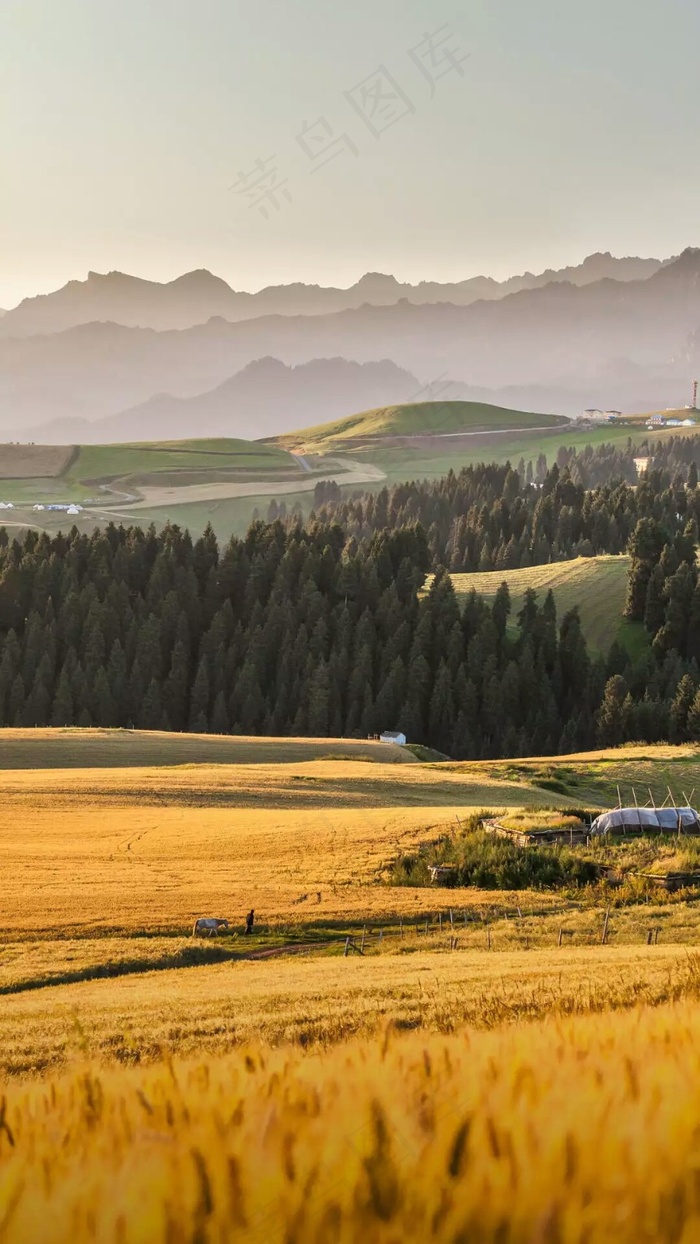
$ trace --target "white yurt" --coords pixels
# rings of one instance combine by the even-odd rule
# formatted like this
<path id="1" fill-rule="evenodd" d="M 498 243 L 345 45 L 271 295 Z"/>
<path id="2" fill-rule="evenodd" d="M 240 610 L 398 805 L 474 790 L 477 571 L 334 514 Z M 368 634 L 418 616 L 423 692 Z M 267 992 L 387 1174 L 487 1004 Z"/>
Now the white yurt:
<path id="1" fill-rule="evenodd" d="M 700 816 L 692 807 L 642 808 L 638 807 L 618 808 L 602 814 L 593 821 L 590 832 L 592 836 L 599 836 L 611 833 L 621 835 L 648 831 L 652 833 L 677 833 L 696 829 L 700 823 Z"/>

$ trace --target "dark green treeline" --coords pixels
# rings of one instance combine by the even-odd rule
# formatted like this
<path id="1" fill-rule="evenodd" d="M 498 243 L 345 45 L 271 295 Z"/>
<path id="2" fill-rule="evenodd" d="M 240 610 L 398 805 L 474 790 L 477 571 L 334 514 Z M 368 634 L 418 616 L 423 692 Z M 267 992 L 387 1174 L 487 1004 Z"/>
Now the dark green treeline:
<path id="1" fill-rule="evenodd" d="M 440 570 L 428 595 L 419 597 L 429 561 L 425 535 L 419 526 L 378 534 L 361 546 L 334 525 L 291 526 L 255 523 L 245 539 L 232 539 L 221 552 L 211 529 L 195 542 L 175 525 L 158 532 L 112 526 L 92 534 L 28 534 L 22 544 L 0 531 L 0 723 L 14 726 L 63 725 L 131 726 L 148 729 L 360 737 L 393 728 L 454 757 L 484 757 L 567 751 L 594 742 L 607 670 L 590 662 L 575 612 L 558 623 L 551 595 L 540 605 L 529 595 L 513 629 L 507 590 L 502 588 L 491 609 L 474 596 L 460 612 L 449 577 Z"/>

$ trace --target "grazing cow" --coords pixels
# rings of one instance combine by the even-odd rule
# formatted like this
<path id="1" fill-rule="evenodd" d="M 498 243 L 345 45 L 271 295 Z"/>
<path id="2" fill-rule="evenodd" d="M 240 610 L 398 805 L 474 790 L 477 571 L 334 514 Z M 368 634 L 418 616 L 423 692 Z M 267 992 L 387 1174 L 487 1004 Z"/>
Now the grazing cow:
<path id="1" fill-rule="evenodd" d="M 198 918 L 193 925 L 192 936 L 202 935 L 203 936 L 216 936 L 221 929 L 228 929 L 229 925 L 228 920 L 216 918 Z"/>

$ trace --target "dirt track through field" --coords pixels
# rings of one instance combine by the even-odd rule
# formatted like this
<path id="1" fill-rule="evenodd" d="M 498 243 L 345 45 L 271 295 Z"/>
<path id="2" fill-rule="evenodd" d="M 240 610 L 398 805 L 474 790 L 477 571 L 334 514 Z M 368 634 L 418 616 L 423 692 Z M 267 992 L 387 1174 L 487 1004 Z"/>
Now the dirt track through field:
<path id="1" fill-rule="evenodd" d="M 113 507 L 103 506 L 103 512 L 109 513 L 111 509 L 135 511 L 141 509 L 149 509 L 174 504 L 184 504 L 245 497 L 270 496 L 276 497 L 302 492 L 313 491 L 320 477 L 304 475 L 294 480 L 282 482 L 217 482 L 180 487 L 174 486 L 163 487 L 147 486 L 140 489 L 141 499 L 126 505 L 122 498 L 124 493 L 117 494 L 121 501 Z M 335 473 L 324 474 L 323 478 L 341 485 L 353 485 L 383 481 L 387 476 L 379 467 L 340 458 L 328 458 L 329 467 L 342 468 Z"/>

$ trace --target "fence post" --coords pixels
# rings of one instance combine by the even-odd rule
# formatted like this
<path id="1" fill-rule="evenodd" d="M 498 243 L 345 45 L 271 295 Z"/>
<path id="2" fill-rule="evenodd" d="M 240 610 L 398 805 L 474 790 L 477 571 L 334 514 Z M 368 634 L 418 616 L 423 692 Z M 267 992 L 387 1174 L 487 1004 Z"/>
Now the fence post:
<path id="1" fill-rule="evenodd" d="M 400 935 L 403 939 L 404 936 L 403 919 L 401 916 L 400 921 Z"/>
<path id="2" fill-rule="evenodd" d="M 451 907 L 449 910 L 450 923 L 452 928 L 454 929 L 454 915 L 453 910 Z"/>
<path id="3" fill-rule="evenodd" d="M 491 934 L 490 925 L 487 925 L 487 949 L 491 950 Z"/>
<path id="4" fill-rule="evenodd" d="M 429 929 L 428 927 L 429 923 L 427 919 L 426 918 L 425 925 L 425 933 L 427 936 Z"/>
<path id="5" fill-rule="evenodd" d="M 607 942 L 608 930 L 610 911 L 611 910 L 607 909 L 605 915 L 604 925 L 603 930 L 602 939 L 602 943 L 604 946 Z"/>
<path id="6" fill-rule="evenodd" d="M 350 942 L 350 938 L 349 936 L 346 938 L 344 952 L 344 957 L 347 957 L 349 953 Z"/>
<path id="7" fill-rule="evenodd" d="M 366 926 L 363 926 L 362 938 L 361 943 L 361 952 L 364 953 L 365 938 L 366 932 Z"/>
<path id="8" fill-rule="evenodd" d="M 439 932 L 441 933 L 442 931 L 442 912 L 438 913 Z"/>
<path id="9" fill-rule="evenodd" d="M 564 932 L 563 928 L 560 928 L 559 932 L 558 941 L 558 946 L 561 947 L 563 939 L 563 932 Z"/>

